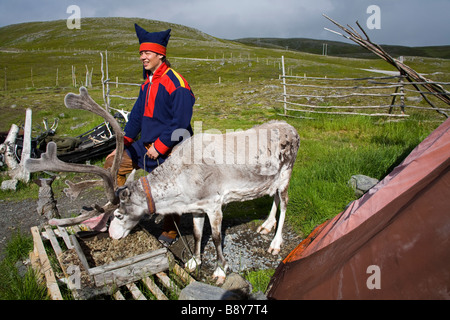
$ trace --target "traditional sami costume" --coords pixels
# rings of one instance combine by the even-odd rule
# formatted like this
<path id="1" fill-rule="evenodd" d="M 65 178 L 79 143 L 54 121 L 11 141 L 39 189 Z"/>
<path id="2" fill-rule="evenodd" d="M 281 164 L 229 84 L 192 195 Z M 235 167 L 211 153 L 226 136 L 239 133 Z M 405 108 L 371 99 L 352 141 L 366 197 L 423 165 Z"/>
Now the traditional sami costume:
<path id="1" fill-rule="evenodd" d="M 191 121 L 195 99 L 194 95 L 188 83 L 183 77 L 164 62 L 153 74 L 144 69 L 144 77 L 145 81 L 141 86 L 138 98 L 129 116 L 125 129 L 125 150 L 133 161 L 140 167 L 150 172 L 160 164 L 166 160 L 172 148 L 185 137 L 192 134 Z M 140 43 L 140 51 L 151 51 L 165 55 L 168 41 L 170 37 L 170 29 L 166 31 L 150 33 L 135 24 L 136 33 Z M 155 160 L 146 156 L 147 150 L 152 143 L 160 156 Z M 140 138 L 136 141 L 140 133 Z"/>

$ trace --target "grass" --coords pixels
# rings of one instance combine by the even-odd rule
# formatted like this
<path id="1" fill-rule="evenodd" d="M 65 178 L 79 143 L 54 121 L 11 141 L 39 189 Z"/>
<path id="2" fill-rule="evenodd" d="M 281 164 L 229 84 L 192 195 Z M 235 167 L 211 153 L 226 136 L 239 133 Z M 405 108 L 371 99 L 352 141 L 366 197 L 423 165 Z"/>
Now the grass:
<path id="1" fill-rule="evenodd" d="M 299 231 L 306 235 L 310 233 L 314 227 L 337 214 L 351 201 L 356 199 L 353 192 L 347 183 L 351 176 L 357 174 L 362 174 L 376 178 L 380 180 L 394 168 L 419 143 L 423 140 L 429 132 L 428 126 L 418 126 L 416 121 L 397 123 L 377 123 L 370 119 L 360 118 L 350 119 L 346 118 L 336 119 L 331 123 L 325 119 L 301 122 L 307 124 L 308 130 L 299 132 L 302 137 L 300 151 L 294 169 L 289 191 L 290 197 L 288 220 Z"/>
<path id="2" fill-rule="evenodd" d="M 244 273 L 244 277 L 252 284 L 252 293 L 255 293 L 259 291 L 264 292 L 265 292 L 267 288 L 270 281 L 270 279 L 273 275 L 275 271 L 276 270 L 270 269 L 263 269 L 265 270 L 252 271 L 248 271 Z"/>
<path id="3" fill-rule="evenodd" d="M 28 253 L 33 249 L 33 243 L 31 236 L 18 232 L 17 232 L 8 243 L 4 251 L 5 256 L 0 263 L 0 300 L 39 300 L 48 299 L 47 290 L 45 282 L 30 266 L 23 271 L 19 271 L 18 263 L 28 258 Z"/>
<path id="4" fill-rule="evenodd" d="M 174 68 L 187 79 L 196 96 L 193 121 L 201 121 L 202 130 L 217 129 L 224 133 L 228 129 L 245 129 L 273 119 L 283 119 L 295 127 L 300 135 L 301 142 L 289 189 L 290 200 L 287 212 L 287 221 L 300 235 L 307 236 L 315 226 L 339 213 L 355 197 L 347 182 L 353 174 L 362 174 L 381 179 L 403 160 L 406 155 L 446 118 L 433 111 L 408 110 L 409 119 L 399 122 L 389 122 L 385 119 L 356 116 L 336 116 L 314 115 L 315 120 L 284 118 L 279 115 L 282 111 L 280 102 L 282 89 L 279 79 L 280 56 L 284 55 L 289 74 L 337 78 L 374 76 L 360 68 L 393 70 L 382 59 L 363 59 L 323 56 L 286 50 L 254 47 L 231 41 L 217 39 L 183 26 L 139 20 L 142 26 L 162 30 L 171 26 L 173 34 L 169 46 L 169 58 Z M 0 131 L 8 131 L 12 123 L 20 124 L 24 122 L 25 108 L 30 107 L 33 111 L 33 124 L 37 126 L 44 119 L 60 118 L 57 135 L 77 136 L 101 122 L 101 118 L 82 111 L 66 109 L 63 103 L 64 96 L 70 92 L 77 92 L 78 88 L 72 87 L 71 68 L 75 65 L 78 86 L 84 78 L 86 68 L 94 68 L 93 85 L 88 91 L 96 102 L 103 104 L 99 52 L 108 49 L 109 77 L 123 82 L 138 83 L 142 81 L 133 27 L 134 19 L 83 19 L 81 31 L 65 29 L 65 20 L 43 23 L 32 23 L 0 28 L 0 56 Z M 424 57 L 405 57 L 405 63 L 436 81 L 449 81 L 450 60 Z M 242 204 L 229 204 L 224 219 L 244 217 L 250 210 L 258 220 L 269 213 L 271 202 L 268 198 Z M 0 191 L 0 199 L 11 201 L 37 197 L 38 187 L 32 183 L 28 185 L 21 184 L 17 192 Z M 245 274 L 255 288 L 263 288 L 271 275 L 271 270 Z M 137 87 L 111 86 L 111 93 L 131 97 L 137 95 Z M 53 185 L 56 195 L 61 194 L 65 179 L 81 179 L 74 174 L 63 174 Z M 131 110 L 133 101 L 113 99 L 111 106 Z M 59 77 L 57 86 L 55 81 L 57 69 Z M 71 129 L 77 124 L 84 124 L 76 129 Z M 95 163 L 102 166 L 103 158 Z M 99 28 L 105 31 L 100 37 Z M 428 106 L 423 100 L 420 106 Z M 36 126 L 34 134 L 40 131 Z M 8 178 L 2 175 L 0 181 Z"/>

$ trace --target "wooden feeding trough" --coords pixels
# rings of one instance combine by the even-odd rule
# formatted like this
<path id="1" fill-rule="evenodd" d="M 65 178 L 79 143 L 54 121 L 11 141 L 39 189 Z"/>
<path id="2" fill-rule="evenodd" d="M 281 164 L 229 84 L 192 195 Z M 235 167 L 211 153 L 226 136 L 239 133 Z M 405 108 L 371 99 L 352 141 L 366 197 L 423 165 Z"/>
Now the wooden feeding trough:
<path id="1" fill-rule="evenodd" d="M 146 275 L 151 275 L 169 269 L 169 263 L 167 249 L 158 244 L 157 248 L 150 248 L 147 252 L 109 263 L 97 266 L 88 262 L 87 252 L 91 251 L 89 246 L 90 242 L 96 241 L 97 236 L 93 237 L 84 238 L 71 235 L 70 238 L 78 257 L 87 273 L 92 276 L 97 287 L 108 285 L 112 285 L 121 286 L 134 281 L 138 280 Z M 103 240 L 120 243 L 109 238 L 107 234 L 102 234 L 107 236 Z M 140 231 L 151 239 L 151 235 L 144 231 Z M 115 243 L 110 246 L 114 247 Z M 83 248 L 80 243 L 83 243 Z"/>
<path id="2" fill-rule="evenodd" d="M 135 299 L 141 299 L 145 296 L 138 290 L 137 282 L 146 287 L 156 299 L 164 300 L 173 293 L 178 294 L 180 290 L 180 286 L 170 279 L 169 274 L 174 275 L 186 285 L 195 280 L 177 264 L 172 254 L 164 247 L 158 241 L 155 237 L 142 228 L 125 238 L 120 240 L 112 240 L 105 234 L 99 234 L 95 236 L 88 232 L 80 232 L 78 227 L 70 227 L 53 229 L 48 225 L 40 230 L 37 226 L 31 228 L 34 244 L 34 249 L 30 254 L 30 258 L 34 267 L 42 273 L 45 277 L 51 299 L 63 299 L 58 283 L 64 282 L 71 291 L 74 299 L 90 299 L 100 295 L 110 295 L 116 299 L 123 299 L 123 287 Z M 59 271 L 51 264 L 44 245 L 48 240 L 55 254 L 61 270 Z M 116 251 L 120 252 L 111 258 L 111 253 Z M 122 240 L 129 238 L 128 242 Z M 133 236 L 139 238 L 133 240 Z M 104 256 L 108 256 L 105 260 Z"/>

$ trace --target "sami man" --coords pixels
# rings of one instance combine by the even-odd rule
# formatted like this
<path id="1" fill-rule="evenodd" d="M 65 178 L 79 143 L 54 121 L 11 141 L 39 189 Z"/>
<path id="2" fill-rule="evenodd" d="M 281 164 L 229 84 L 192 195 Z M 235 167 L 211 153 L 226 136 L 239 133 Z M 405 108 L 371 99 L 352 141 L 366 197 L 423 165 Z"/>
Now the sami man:
<path id="1" fill-rule="evenodd" d="M 140 45 L 139 52 L 143 68 L 144 82 L 141 86 L 138 98 L 129 115 L 125 130 L 125 149 L 118 173 L 117 182 L 120 187 L 126 183 L 126 175 L 134 169 L 142 168 L 149 173 L 163 163 L 170 155 L 172 148 L 181 141 L 181 137 L 171 138 L 176 129 L 184 129 L 192 135 L 191 121 L 195 99 L 188 83 L 181 75 L 171 68 L 170 64 L 166 57 L 166 49 L 170 36 L 171 28 L 165 31 L 149 33 L 135 23 L 135 29 Z M 179 223 L 180 215 L 173 214 L 164 217 L 163 232 L 158 239 L 166 245 L 170 245 L 176 240 L 178 235 L 174 222 Z M 106 157 L 105 168 L 111 167 L 114 159 L 114 153 Z"/>

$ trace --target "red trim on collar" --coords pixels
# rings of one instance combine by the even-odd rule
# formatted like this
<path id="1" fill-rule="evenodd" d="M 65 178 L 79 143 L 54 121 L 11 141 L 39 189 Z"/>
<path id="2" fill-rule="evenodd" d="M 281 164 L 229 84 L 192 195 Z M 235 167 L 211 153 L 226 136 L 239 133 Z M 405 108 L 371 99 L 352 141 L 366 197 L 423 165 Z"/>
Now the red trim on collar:
<path id="1" fill-rule="evenodd" d="M 153 75 L 152 80 L 152 82 L 154 82 L 158 79 L 165 75 L 170 69 L 164 61 L 157 69 Z"/>
<path id="2" fill-rule="evenodd" d="M 141 183 L 145 193 L 147 201 L 147 203 L 149 214 L 152 214 L 156 212 L 155 205 L 154 201 L 152 197 L 150 184 L 149 183 L 147 177 L 141 177 L 140 180 Z"/>

